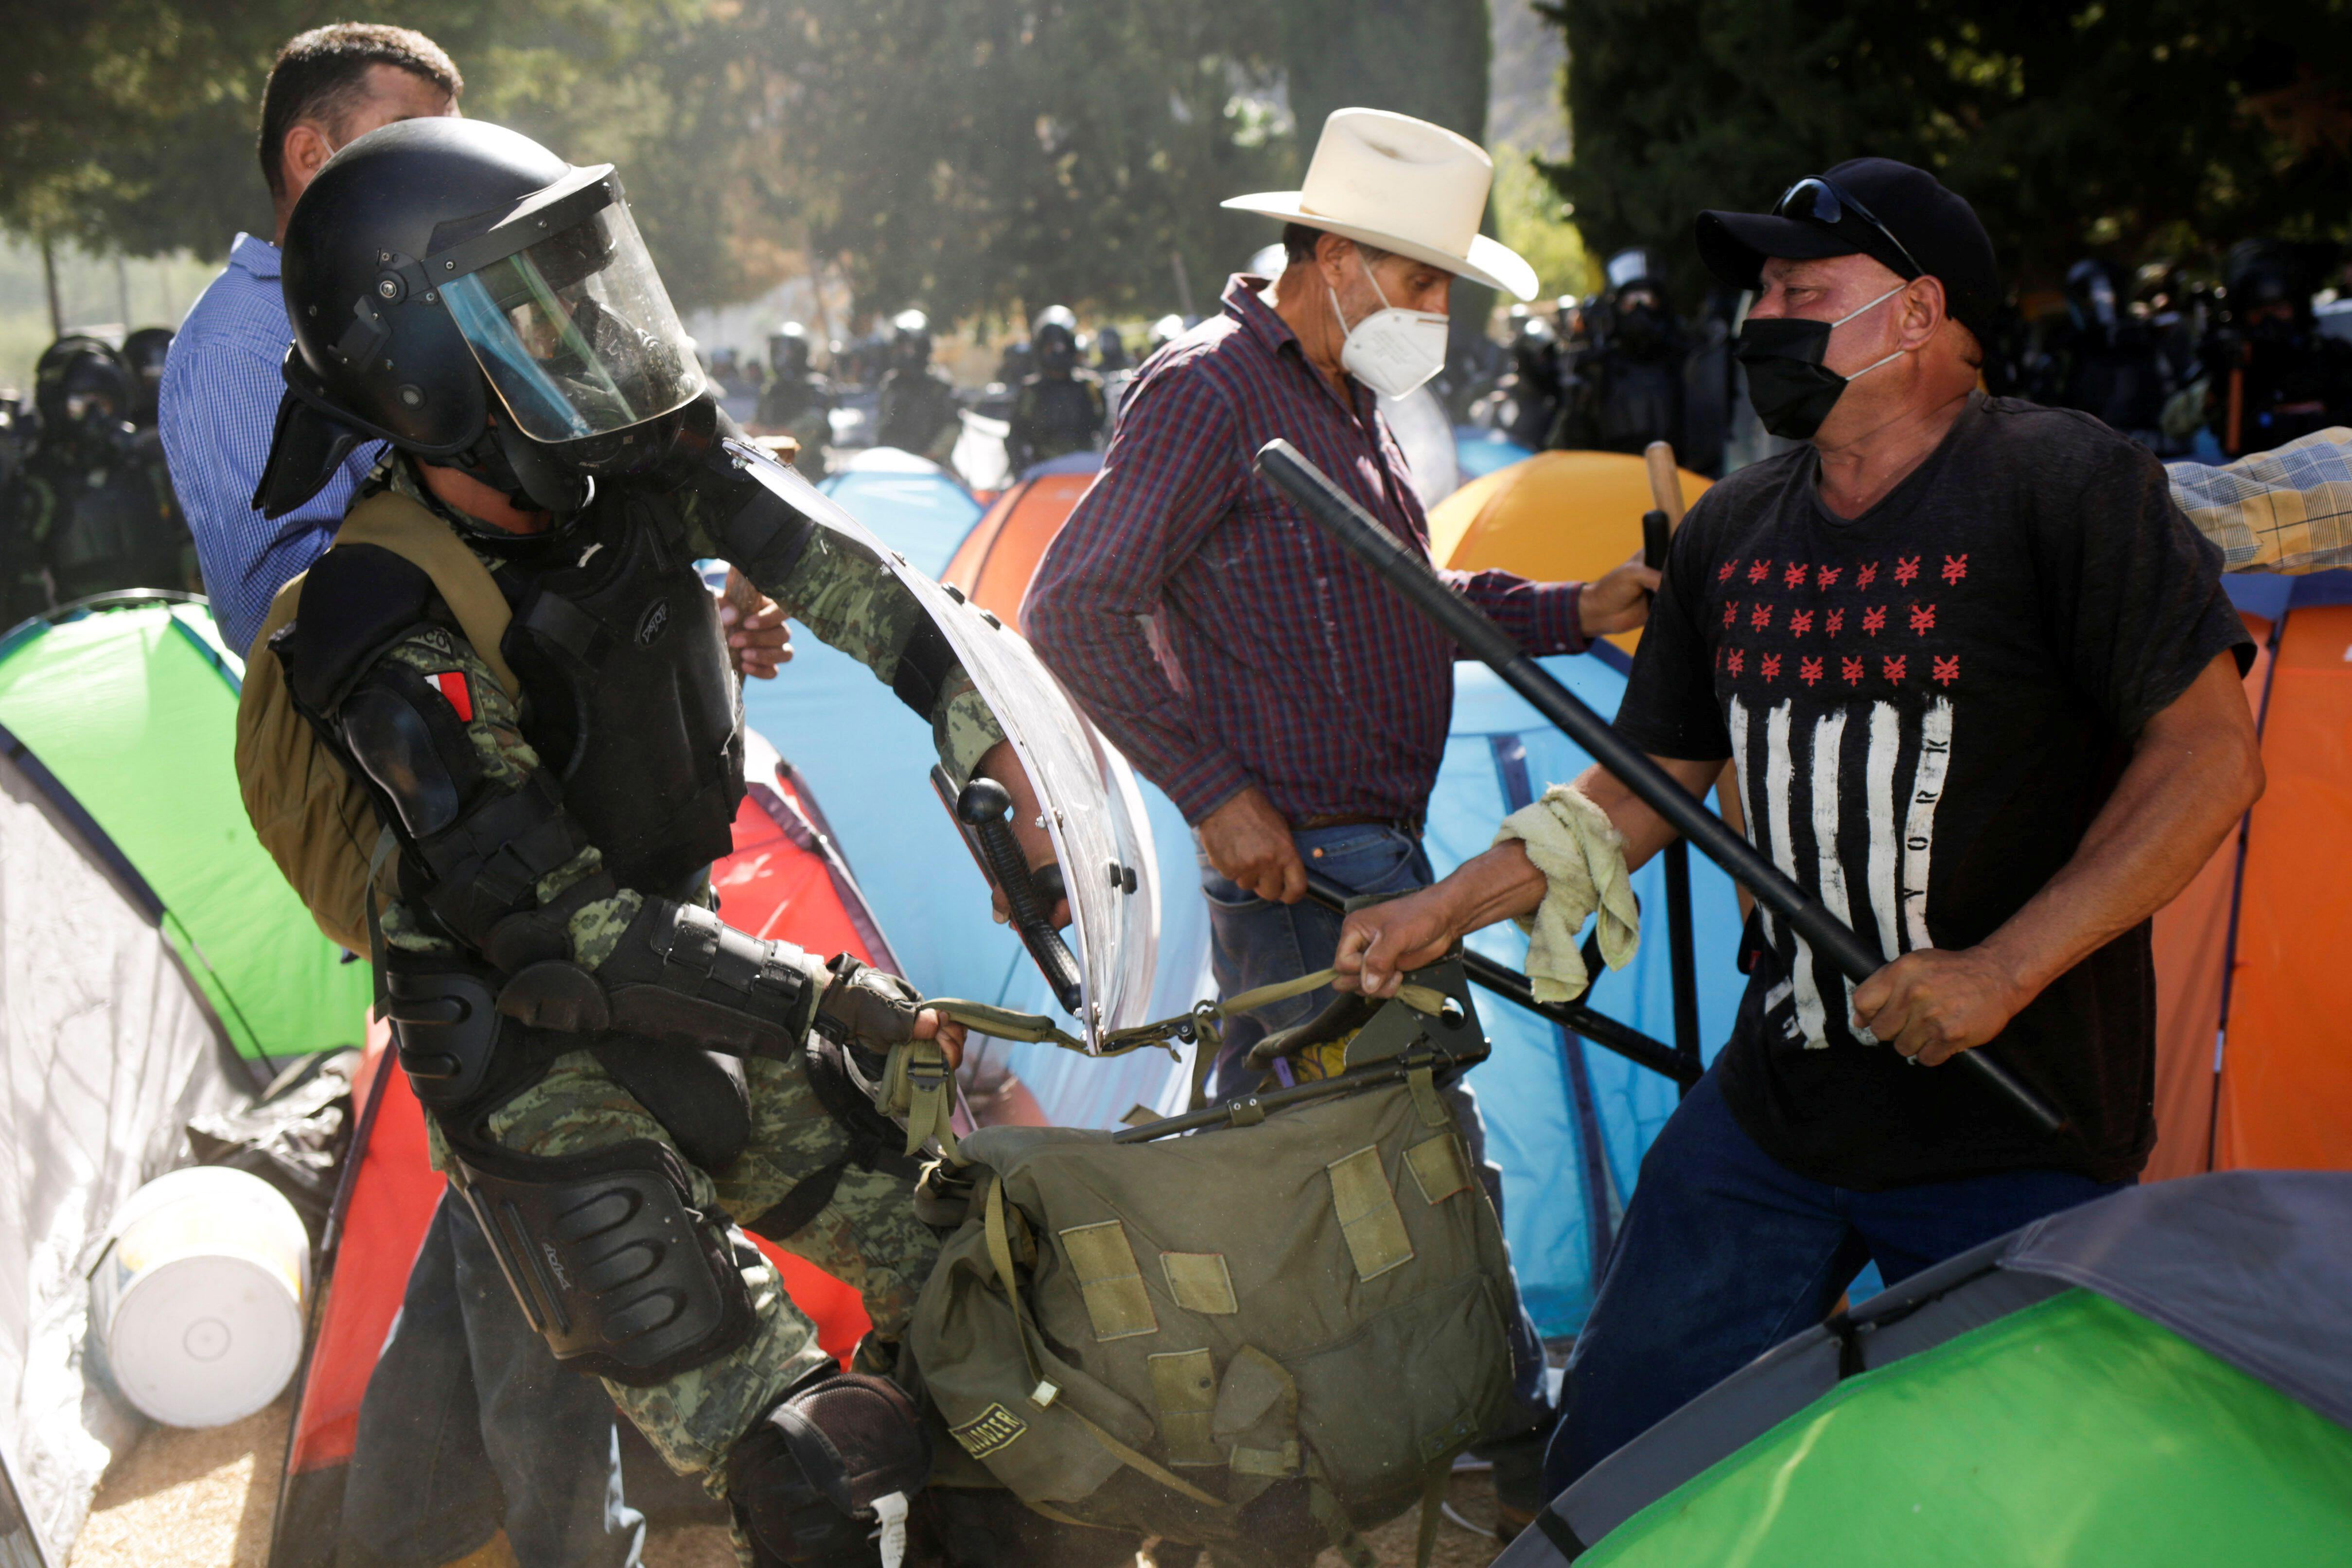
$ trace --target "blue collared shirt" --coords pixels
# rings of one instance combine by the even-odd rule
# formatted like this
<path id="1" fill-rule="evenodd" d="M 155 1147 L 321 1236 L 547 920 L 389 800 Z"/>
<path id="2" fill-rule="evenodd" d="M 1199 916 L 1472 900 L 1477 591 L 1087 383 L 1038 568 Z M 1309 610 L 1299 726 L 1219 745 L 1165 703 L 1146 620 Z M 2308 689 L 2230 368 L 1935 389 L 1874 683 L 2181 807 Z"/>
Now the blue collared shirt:
<path id="1" fill-rule="evenodd" d="M 160 395 L 160 429 L 174 489 L 194 534 L 205 587 L 225 642 L 243 655 L 259 630 L 276 591 L 327 550 L 354 490 L 381 454 L 382 444 L 368 444 L 353 453 L 316 497 L 285 516 L 268 521 L 251 505 L 269 449 L 284 386 L 280 368 L 292 334 L 280 288 L 280 252 L 272 243 L 241 232 L 235 239 L 227 266 L 193 306 L 170 347 Z"/>

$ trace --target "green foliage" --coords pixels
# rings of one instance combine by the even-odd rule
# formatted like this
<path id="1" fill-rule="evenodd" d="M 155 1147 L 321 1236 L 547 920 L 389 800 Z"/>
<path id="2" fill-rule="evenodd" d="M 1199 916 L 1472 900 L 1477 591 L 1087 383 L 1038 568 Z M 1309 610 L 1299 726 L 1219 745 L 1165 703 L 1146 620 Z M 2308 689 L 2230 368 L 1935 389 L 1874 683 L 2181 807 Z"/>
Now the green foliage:
<path id="1" fill-rule="evenodd" d="M 1762 210 L 1792 181 L 1854 155 L 1881 154 L 1927 167 L 1972 202 L 1990 230 L 2003 267 L 2026 288 L 2051 284 L 2072 260 L 2091 251 L 2134 261 L 2159 247 L 2178 254 L 2219 248 L 2248 234 L 2342 237 L 2352 216 L 2352 103 L 2342 62 L 2352 59 L 2352 0 L 2077 0 L 2041 6 L 1994 0 L 1538 0 L 1538 9 L 1567 33 L 1574 157 L 1546 169 L 1597 255 L 1636 242 L 1657 246 L 1693 292 L 1704 284 L 1689 237 L 1695 213 L 1710 205 Z"/>
<path id="2" fill-rule="evenodd" d="M 615 162 L 675 297 L 686 307 L 745 299 L 820 261 L 845 272 L 865 311 L 921 303 L 941 320 L 1032 313 L 1050 302 L 1149 317 L 1177 307 L 1179 262 L 1196 310 L 1211 310 L 1226 274 L 1275 233 L 1265 221 L 1218 210 L 1223 197 L 1291 183 L 1328 109 L 1360 102 L 1427 116 L 1477 139 L 1483 134 L 1487 58 L 1486 0 L 393 0 L 366 14 L 428 32 L 465 72 L 464 112 L 515 125 L 579 162 Z M 186 247 L 215 257 L 236 228 L 269 232 L 270 208 L 252 151 L 261 89 L 274 50 L 296 31 L 348 14 L 320 0 L 82 0 L 23 10 L 13 91 L 0 91 L 0 226 L 144 256 Z"/>

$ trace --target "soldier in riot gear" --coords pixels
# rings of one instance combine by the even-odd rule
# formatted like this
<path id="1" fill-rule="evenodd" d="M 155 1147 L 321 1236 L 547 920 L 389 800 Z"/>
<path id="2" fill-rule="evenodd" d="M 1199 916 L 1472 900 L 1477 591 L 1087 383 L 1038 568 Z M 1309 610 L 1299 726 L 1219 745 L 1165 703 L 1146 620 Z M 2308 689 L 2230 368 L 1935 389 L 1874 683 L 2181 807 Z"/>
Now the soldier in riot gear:
<path id="1" fill-rule="evenodd" d="M 891 974 L 734 931 L 715 913 L 708 877 L 742 796 L 740 710 L 698 557 L 722 556 L 824 638 L 865 661 L 932 728 L 943 767 L 959 783 L 984 771 L 1015 794 L 1014 825 L 1034 864 L 1049 858 L 1025 774 L 944 636 L 881 560 L 825 523 L 816 493 L 730 435 L 608 167 L 575 168 L 514 132 L 457 118 L 409 120 L 355 139 L 319 173 L 287 225 L 283 283 L 297 338 L 259 506 L 273 515 L 301 504 L 361 440 L 391 444 L 326 556 L 278 595 L 264 634 L 298 726 L 363 787 L 384 830 L 369 873 L 372 939 L 401 1063 L 431 1114 L 437 1161 L 480 1218 L 523 1309 L 560 1358 L 596 1374 L 669 1464 L 727 1496 L 753 1563 L 862 1563 L 928 1472 L 928 1444 L 908 1395 L 883 1377 L 938 1243 L 912 1214 L 902 1131 L 868 1098 L 883 1078 L 934 1094 L 960 1038 Z M 771 1237 L 859 1288 L 875 1327 L 854 1373 L 840 1373 L 737 1225 Z"/>
<path id="2" fill-rule="evenodd" d="M 768 340 L 770 378 L 762 392 L 753 424 L 756 434 L 793 437 L 799 449 L 793 466 L 813 482 L 825 477 L 825 447 L 831 437 L 830 416 L 836 401 L 829 380 L 812 369 L 808 339 L 801 322 L 786 321 Z"/>
<path id="3" fill-rule="evenodd" d="M 21 465 L 0 497 L 0 614 L 6 625 L 91 595 L 141 587 L 192 592 L 200 590 L 192 537 L 179 511 L 155 435 L 129 422 L 136 395 L 134 377 L 120 354 L 99 338 L 68 335 L 46 349 L 37 364 L 35 397 L 38 426 Z"/>
<path id="4" fill-rule="evenodd" d="M 2131 310 L 2128 278 L 2119 266 L 2095 258 L 2084 258 L 2069 268 L 2065 283 L 2066 314 L 2052 342 L 2039 399 L 2052 405 L 2074 408 L 2092 414 L 2114 429 L 2161 453 L 2169 448 L 2160 428 L 2165 404 L 2176 390 L 2153 325 Z"/>
<path id="5" fill-rule="evenodd" d="M 121 355 L 133 377 L 130 421 L 143 431 L 157 426 L 160 388 L 170 345 L 175 334 L 170 327 L 155 326 L 131 331 L 124 340 Z"/>
<path id="6" fill-rule="evenodd" d="M 2226 320 L 2204 344 L 2202 358 L 2210 384 L 2209 423 L 2228 457 L 2271 448 L 2320 429 L 2352 421 L 2352 345 L 2316 331 L 2312 300 L 2319 281 L 2318 247 L 2261 240 L 2242 242 L 2231 249 L 2226 263 Z"/>
<path id="7" fill-rule="evenodd" d="M 909 308 L 893 319 L 887 351 L 889 368 L 882 382 L 877 411 L 876 445 L 898 448 L 945 463 L 961 429 L 953 385 L 931 365 L 933 344 L 928 319 L 922 310 Z"/>
<path id="8" fill-rule="evenodd" d="M 1066 307 L 1055 305 L 1039 313 L 1029 338 L 1038 369 L 1019 384 L 1005 443 L 1011 471 L 1017 476 L 1034 464 L 1075 451 L 1090 450 L 1100 444 L 1108 411 L 1100 378 L 1079 363 L 1076 317 Z"/>
<path id="9" fill-rule="evenodd" d="M 1636 247 L 1612 256 L 1604 267 L 1609 287 L 1597 310 L 1586 312 L 1591 344 L 1575 359 L 1573 394 L 1564 405 L 1560 430 L 1550 445 L 1639 453 L 1652 441 L 1665 440 L 1680 450 L 1684 443 L 1684 363 L 1687 348 L 1681 327 L 1666 303 L 1663 281 L 1651 254 Z"/>

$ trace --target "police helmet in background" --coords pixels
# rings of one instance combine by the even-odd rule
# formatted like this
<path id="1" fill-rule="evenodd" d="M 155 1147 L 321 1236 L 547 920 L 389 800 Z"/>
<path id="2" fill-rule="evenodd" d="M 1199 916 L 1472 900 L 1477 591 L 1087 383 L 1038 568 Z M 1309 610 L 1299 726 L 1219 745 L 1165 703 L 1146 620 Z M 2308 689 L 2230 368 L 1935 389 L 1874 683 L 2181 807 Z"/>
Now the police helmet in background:
<path id="1" fill-rule="evenodd" d="M 2293 331 L 2310 325 L 2319 268 L 2313 266 L 2311 248 L 2277 241 L 2256 239 L 2242 241 L 2232 247 L 2225 258 L 2224 273 L 2230 318 L 2243 331 Z"/>
<path id="2" fill-rule="evenodd" d="M 132 403 L 130 416 L 133 423 L 146 428 L 156 424 L 161 383 L 173 331 L 170 327 L 153 326 L 132 331 L 124 340 L 121 355 L 132 376 Z"/>
<path id="3" fill-rule="evenodd" d="M 2070 313 L 2076 328 L 2112 334 L 2123 318 L 2126 300 L 2125 278 L 2120 268 L 2097 258 L 2084 258 L 2074 263 L 2067 273 L 2064 289 Z"/>
<path id="4" fill-rule="evenodd" d="M 1131 363 L 1128 354 L 1123 335 L 1115 325 L 1106 324 L 1096 333 L 1095 340 L 1097 367 L 1108 374 L 1128 369 Z"/>
<path id="5" fill-rule="evenodd" d="M 580 504 L 588 473 L 633 471 L 662 455 L 672 429 L 661 422 L 705 394 L 705 378 L 608 164 L 577 168 L 527 137 L 483 121 L 433 117 L 396 122 L 353 140 L 329 161 L 295 205 L 284 237 L 283 289 L 295 335 L 283 371 L 289 389 L 256 505 L 276 517 L 315 494 L 354 445 L 373 438 L 471 474 L 525 505 L 562 511 Z"/>
<path id="6" fill-rule="evenodd" d="M 808 374 L 811 364 L 811 350 L 805 330 L 800 322 L 787 321 L 769 337 L 767 344 L 771 373 L 780 376 L 802 377 Z"/>
<path id="7" fill-rule="evenodd" d="M 1182 334 L 1187 330 L 1183 318 L 1177 313 L 1170 313 L 1160 318 L 1151 325 L 1149 339 L 1149 352 L 1155 353 Z"/>
<path id="8" fill-rule="evenodd" d="M 1067 307 L 1056 304 L 1041 310 L 1033 324 L 1030 340 L 1039 371 L 1047 374 L 1065 374 L 1075 367 L 1077 358 L 1076 318 Z"/>
<path id="9" fill-rule="evenodd" d="M 36 361 L 34 400 L 43 440 L 55 445 L 70 445 L 95 436 L 117 434 L 131 412 L 134 397 L 132 374 L 117 351 L 100 338 L 70 333 L 54 342 Z"/>
<path id="10" fill-rule="evenodd" d="M 911 308 L 901 311 L 892 320 L 888 356 L 893 367 L 921 371 L 929 366 L 933 353 L 933 341 L 927 314 L 919 309 Z"/>

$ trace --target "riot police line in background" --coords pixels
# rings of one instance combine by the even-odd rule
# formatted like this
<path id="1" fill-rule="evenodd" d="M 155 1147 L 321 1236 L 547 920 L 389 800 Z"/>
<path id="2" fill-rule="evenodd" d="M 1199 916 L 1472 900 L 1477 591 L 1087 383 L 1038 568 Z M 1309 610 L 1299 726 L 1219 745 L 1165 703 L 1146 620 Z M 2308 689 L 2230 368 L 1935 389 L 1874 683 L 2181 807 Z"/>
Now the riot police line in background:
<path id="1" fill-rule="evenodd" d="M 121 351 L 94 335 L 69 333 L 50 345 L 37 363 L 30 403 L 0 394 L 0 627 L 99 594 L 139 588 L 201 593 L 194 542 L 173 492 L 155 428 L 156 389 L 171 335 L 169 329 L 151 328 L 131 333 Z"/>

